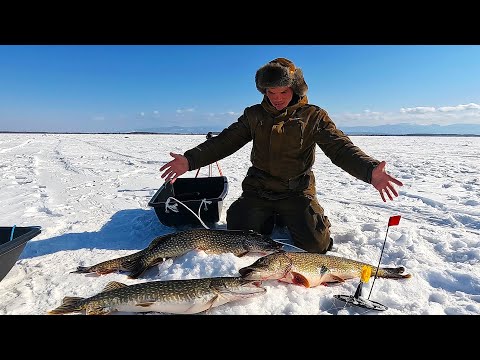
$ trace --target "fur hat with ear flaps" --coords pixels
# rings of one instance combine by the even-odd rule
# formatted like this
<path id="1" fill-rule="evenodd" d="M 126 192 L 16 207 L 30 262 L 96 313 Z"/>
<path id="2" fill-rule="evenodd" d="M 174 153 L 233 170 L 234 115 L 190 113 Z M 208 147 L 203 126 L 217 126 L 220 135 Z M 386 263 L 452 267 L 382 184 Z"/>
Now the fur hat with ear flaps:
<path id="1" fill-rule="evenodd" d="M 281 87 L 286 86 L 291 87 L 295 94 L 301 97 L 306 95 L 308 87 L 304 79 L 302 70 L 300 68 L 296 68 L 293 62 L 285 58 L 278 58 L 269 62 L 257 70 L 255 77 L 256 87 L 263 94 L 265 94 L 267 88 L 276 87 Z"/>

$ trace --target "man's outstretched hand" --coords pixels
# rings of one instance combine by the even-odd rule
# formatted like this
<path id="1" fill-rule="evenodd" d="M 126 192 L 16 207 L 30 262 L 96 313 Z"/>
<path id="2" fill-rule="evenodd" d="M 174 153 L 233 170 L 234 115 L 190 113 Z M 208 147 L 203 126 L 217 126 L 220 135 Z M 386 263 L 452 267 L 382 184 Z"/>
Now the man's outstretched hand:
<path id="1" fill-rule="evenodd" d="M 395 184 L 399 186 L 403 186 L 403 183 L 390 175 L 385 171 L 386 162 L 382 161 L 372 172 L 371 180 L 371 184 L 377 189 L 380 194 L 383 201 L 386 202 L 385 193 L 386 193 L 389 199 L 393 200 L 392 193 L 396 197 L 398 197 L 398 193 L 393 184 Z"/>
<path id="2" fill-rule="evenodd" d="M 169 183 L 173 184 L 177 178 L 187 172 L 189 168 L 189 164 L 187 158 L 183 155 L 170 152 L 170 154 L 174 159 L 162 166 L 159 170 L 164 171 L 161 176 L 161 178 L 165 178 L 165 182 L 171 181 Z"/>

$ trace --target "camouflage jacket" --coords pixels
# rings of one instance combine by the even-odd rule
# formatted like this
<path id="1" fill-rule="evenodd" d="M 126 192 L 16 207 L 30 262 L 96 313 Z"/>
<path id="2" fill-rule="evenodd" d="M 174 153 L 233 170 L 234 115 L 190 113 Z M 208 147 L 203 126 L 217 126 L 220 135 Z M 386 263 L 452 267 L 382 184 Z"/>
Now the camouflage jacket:
<path id="1" fill-rule="evenodd" d="M 317 106 L 309 104 L 306 96 L 282 111 L 276 110 L 264 95 L 263 103 L 247 107 L 237 121 L 225 129 L 220 134 L 183 153 L 189 161 L 189 170 L 197 169 L 229 156 L 253 140 L 250 160 L 252 164 L 242 184 L 243 193 L 260 196 L 270 199 L 278 199 L 301 193 L 311 197 L 316 196 L 315 179 L 311 169 L 315 159 L 315 150 L 317 145 L 333 163 L 360 180 L 370 183 L 373 168 L 378 165 L 379 161 L 369 156 L 351 142 L 349 137 L 336 127 L 326 111 Z"/>

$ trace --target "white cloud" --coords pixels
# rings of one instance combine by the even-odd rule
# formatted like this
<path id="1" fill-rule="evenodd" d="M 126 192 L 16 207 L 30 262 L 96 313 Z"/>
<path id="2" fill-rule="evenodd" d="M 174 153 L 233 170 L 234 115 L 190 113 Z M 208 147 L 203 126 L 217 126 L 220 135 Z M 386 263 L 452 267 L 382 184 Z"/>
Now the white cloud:
<path id="1" fill-rule="evenodd" d="M 176 112 L 177 114 L 190 113 L 195 111 L 195 109 L 193 108 L 190 108 L 186 109 L 177 109 Z"/>
<path id="2" fill-rule="evenodd" d="M 240 112 L 237 112 L 229 111 L 224 114 L 226 115 L 239 116 L 243 113 Z"/>
<path id="3" fill-rule="evenodd" d="M 480 105 L 475 103 L 469 103 L 452 106 L 433 107 L 425 106 L 402 108 L 397 112 L 380 112 L 367 109 L 357 113 L 348 112 L 344 113 L 331 114 L 332 119 L 340 126 L 371 126 L 389 124 L 406 123 L 426 125 L 432 124 L 445 125 L 459 123 L 480 124 Z"/>
<path id="4" fill-rule="evenodd" d="M 442 112 L 461 111 L 476 110 L 480 110 L 480 105 L 474 103 L 470 103 L 468 104 L 463 104 L 455 106 L 450 106 L 440 107 L 439 106 L 438 111 Z"/>
<path id="5" fill-rule="evenodd" d="M 435 112 L 435 108 L 433 107 L 415 107 L 411 108 L 401 108 L 400 111 L 401 113 L 420 114 Z"/>

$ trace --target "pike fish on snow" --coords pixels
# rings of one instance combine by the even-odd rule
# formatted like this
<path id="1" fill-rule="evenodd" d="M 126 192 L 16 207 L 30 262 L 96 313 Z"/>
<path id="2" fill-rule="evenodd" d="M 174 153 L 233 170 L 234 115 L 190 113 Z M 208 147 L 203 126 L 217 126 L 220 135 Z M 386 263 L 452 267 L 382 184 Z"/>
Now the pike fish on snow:
<path id="1" fill-rule="evenodd" d="M 319 151 L 313 168 L 317 181 L 317 195 L 332 224 L 333 249 L 326 254 L 371 265 L 371 275 L 365 278 L 356 272 L 355 277 L 327 285 L 308 287 L 275 279 L 251 282 L 253 297 L 242 296 L 223 303 L 212 300 L 200 314 L 217 315 L 285 315 L 289 314 L 310 315 L 429 315 L 433 314 L 462 315 L 480 314 L 480 163 L 476 154 L 480 154 L 480 137 L 354 136 L 354 142 L 374 157 L 385 159 L 392 174 L 404 183 L 395 201 L 384 203 L 372 187 L 352 177 L 336 167 Z M 162 224 L 148 202 L 163 183 L 158 168 L 170 160 L 169 151 L 181 153 L 204 140 L 205 135 L 119 134 L 2 134 L 0 141 L 0 186 L 2 190 L 2 226 L 41 226 L 41 233 L 29 241 L 13 267 L 0 282 L 0 315 L 43 315 L 65 304 L 63 298 L 89 299 L 101 293 L 106 294 L 150 282 L 214 278 L 239 278 L 241 269 L 250 266 L 265 254 L 248 252 L 242 256 L 229 252 L 211 252 L 201 247 L 156 259 L 136 278 L 129 278 L 120 269 L 101 275 L 72 273 L 81 268 L 141 252 L 156 238 L 188 229 L 175 229 Z M 216 229 L 226 230 L 225 211 L 241 193 L 241 183 L 248 169 L 251 146 L 247 146 L 219 162 L 227 179 L 229 188 Z M 353 295 L 362 281 L 364 298 L 372 290 L 369 298 L 388 307 L 385 311 L 376 311 L 349 304 L 338 299 L 335 295 Z M 375 276 L 377 267 L 406 269 L 403 274 L 411 278 L 391 279 Z M 271 237 L 280 242 L 292 244 L 286 228 L 276 228 Z M 301 256 L 301 251 L 285 245 L 286 253 Z M 391 216 L 401 216 L 401 223 L 388 225 Z M 192 301 L 186 305 L 196 311 L 204 306 Z M 127 306 L 122 311 L 127 314 L 137 314 Z M 198 176 L 209 176 L 204 167 Z M 168 312 L 143 312 L 150 315 L 164 314 Z M 182 176 L 195 177 L 196 170 Z M 330 269 L 324 267 L 322 271 L 325 276 Z"/>
<path id="2" fill-rule="evenodd" d="M 232 253 L 237 256 L 243 256 L 248 253 L 267 254 L 279 249 L 283 246 L 268 237 L 251 231 L 231 230 L 203 229 L 191 229 L 160 236 L 156 238 L 144 249 L 129 255 L 105 261 L 98 264 L 87 267 L 79 266 L 74 273 L 87 273 L 106 274 L 115 271 L 120 271 L 129 272 L 129 278 L 136 278 L 142 274 L 149 268 L 168 259 L 177 257 L 193 250 L 202 250 L 210 254 Z"/>

